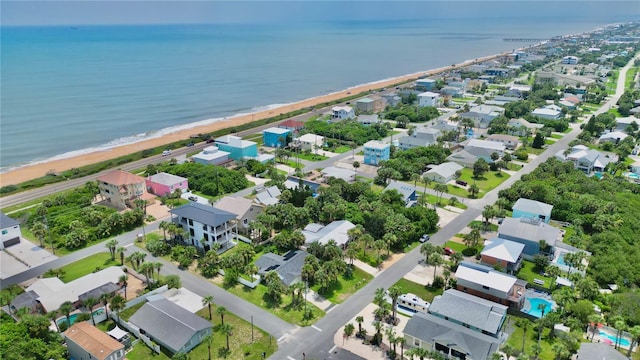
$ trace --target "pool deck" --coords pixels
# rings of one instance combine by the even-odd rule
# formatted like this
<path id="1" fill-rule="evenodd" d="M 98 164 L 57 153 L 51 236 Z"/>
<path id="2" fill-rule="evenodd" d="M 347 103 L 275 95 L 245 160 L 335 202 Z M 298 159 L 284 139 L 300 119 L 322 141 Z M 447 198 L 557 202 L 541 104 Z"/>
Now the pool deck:
<path id="1" fill-rule="evenodd" d="M 614 342 L 609 338 L 600 334 L 600 332 L 606 333 L 615 339 L 617 332 L 615 329 L 605 326 L 599 329 L 593 337 L 593 342 L 601 342 L 606 343 L 614 347 Z M 630 334 L 623 332 L 621 338 L 621 339 L 629 342 L 628 344 L 624 344 L 620 343 L 619 347 L 624 349 L 628 349 L 631 342 Z M 589 330 L 587 333 L 587 338 L 591 338 L 592 334 Z M 633 346 L 636 348 L 638 346 Z"/>
<path id="2" fill-rule="evenodd" d="M 556 310 L 557 306 L 556 302 L 552 299 L 551 295 L 531 289 L 529 289 L 524 293 L 525 299 L 524 305 L 520 312 L 528 314 L 531 310 L 531 305 L 527 298 L 540 298 L 548 301 L 552 304 L 551 306 L 552 310 Z"/>

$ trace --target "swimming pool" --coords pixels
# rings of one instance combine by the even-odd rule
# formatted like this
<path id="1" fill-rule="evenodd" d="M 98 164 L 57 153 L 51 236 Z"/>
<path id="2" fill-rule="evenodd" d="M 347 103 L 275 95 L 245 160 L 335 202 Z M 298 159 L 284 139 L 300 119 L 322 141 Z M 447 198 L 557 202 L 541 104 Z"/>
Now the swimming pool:
<path id="1" fill-rule="evenodd" d="M 599 331 L 599 336 L 608 339 L 614 344 L 616 343 L 616 336 L 603 331 Z M 629 345 L 630 347 L 630 340 L 629 340 L 625 338 L 621 338 L 618 340 L 619 345 L 628 347 Z"/>
<path id="2" fill-rule="evenodd" d="M 623 174 L 624 176 L 629 178 L 632 179 L 636 179 L 636 180 L 640 179 L 640 175 L 630 172 L 628 172 Z"/>
<path id="3" fill-rule="evenodd" d="M 538 318 L 542 317 L 542 312 L 539 308 L 539 304 L 544 304 L 544 313 L 545 315 L 552 311 L 553 303 L 545 299 L 536 297 L 526 297 L 526 301 L 528 301 L 530 305 L 529 310 L 525 312 L 532 316 Z"/>
<path id="4" fill-rule="evenodd" d="M 69 321 L 71 325 L 73 325 L 77 319 L 77 317 L 81 314 L 79 313 L 74 313 L 69 316 Z M 56 322 L 59 326 L 60 325 L 67 322 L 67 318 L 65 317 L 61 317 L 63 318 L 59 318 Z"/>
<path id="5" fill-rule="evenodd" d="M 601 172 L 594 172 L 594 174 L 598 179 L 602 179 L 603 175 L 603 173 Z"/>
<path id="6" fill-rule="evenodd" d="M 565 253 L 560 253 L 557 258 L 556 262 L 557 264 L 566 266 L 567 265 L 564 260 Z"/>

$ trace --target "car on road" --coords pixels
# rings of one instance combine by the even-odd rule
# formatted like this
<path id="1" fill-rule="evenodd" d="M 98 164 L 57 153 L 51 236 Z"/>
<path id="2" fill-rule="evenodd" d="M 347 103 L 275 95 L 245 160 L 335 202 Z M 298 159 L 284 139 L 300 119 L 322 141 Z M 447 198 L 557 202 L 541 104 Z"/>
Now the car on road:
<path id="1" fill-rule="evenodd" d="M 424 234 L 420 237 L 419 241 L 422 243 L 424 243 L 430 240 L 430 235 L 428 234 Z"/>
<path id="2" fill-rule="evenodd" d="M 198 197 L 194 196 L 190 196 L 189 195 L 188 200 L 196 202 L 198 201 Z"/>
<path id="3" fill-rule="evenodd" d="M 195 143 L 191 142 L 186 145 L 187 147 L 191 147 L 195 145 L 193 144 Z"/>
<path id="4" fill-rule="evenodd" d="M 162 152 L 162 156 L 167 156 L 171 155 L 172 151 L 170 150 L 165 150 Z"/>
<path id="5" fill-rule="evenodd" d="M 447 255 L 451 255 L 455 253 L 456 252 L 452 249 L 448 247 L 445 247 L 444 250 L 444 254 Z"/>

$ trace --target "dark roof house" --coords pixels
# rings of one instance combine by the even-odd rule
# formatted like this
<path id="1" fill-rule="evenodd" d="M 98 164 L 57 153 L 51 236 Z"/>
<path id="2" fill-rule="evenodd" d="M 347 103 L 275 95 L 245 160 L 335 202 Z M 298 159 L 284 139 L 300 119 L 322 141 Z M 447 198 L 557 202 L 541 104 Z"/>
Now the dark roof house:
<path id="1" fill-rule="evenodd" d="M 259 270 L 258 274 L 262 276 L 271 271 L 276 271 L 284 284 L 288 286 L 296 282 L 300 281 L 301 272 L 304 261 L 308 254 L 306 251 L 300 250 L 291 250 L 282 256 L 272 253 L 268 253 L 261 256 L 255 263 Z"/>

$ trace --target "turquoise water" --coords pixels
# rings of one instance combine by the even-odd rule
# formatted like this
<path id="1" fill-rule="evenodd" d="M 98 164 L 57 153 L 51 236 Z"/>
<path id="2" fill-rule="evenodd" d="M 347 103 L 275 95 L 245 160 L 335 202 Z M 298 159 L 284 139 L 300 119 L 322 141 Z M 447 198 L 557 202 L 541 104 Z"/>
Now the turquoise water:
<path id="1" fill-rule="evenodd" d="M 557 264 L 561 265 L 565 265 L 566 267 L 566 263 L 564 261 L 564 254 L 566 253 L 562 253 L 558 256 L 557 261 L 556 259 Z"/>
<path id="2" fill-rule="evenodd" d="M 503 38 L 542 38 L 591 30 L 607 23 L 635 20 L 636 16 L 625 2 L 594 1 L 583 7 L 576 7 L 574 2 L 554 2 L 552 14 L 537 2 L 529 1 L 491 3 L 430 1 L 426 2 L 293 2 L 271 2 L 246 4 L 195 2 L 199 6 L 212 7 L 207 14 L 223 19 L 240 17 L 249 12 L 260 15 L 239 22 L 187 25 L 107 26 L 2 27 L 0 114 L 3 129 L 0 133 L 0 165 L 2 170 L 33 161 L 70 156 L 154 137 L 202 121 L 212 122 L 227 117 L 344 89 L 351 86 L 434 68 L 531 44 L 503 42 Z M 12 20 L 9 9 L 3 6 L 3 19 Z M 200 10 L 198 21 L 213 21 Z M 94 11 L 87 19 L 99 18 L 100 11 Z M 52 11 L 51 19 L 65 11 Z M 190 11 L 186 2 L 179 11 Z M 149 2 L 150 13 L 155 12 L 153 2 Z"/>
<path id="3" fill-rule="evenodd" d="M 605 332 L 601 331 L 599 332 L 599 336 L 606 338 L 612 341 L 613 344 L 617 343 L 616 342 L 616 337 L 615 335 L 611 335 Z M 627 348 L 630 344 L 630 342 L 628 339 L 622 338 L 618 340 L 618 343 L 623 346 L 627 346 Z"/>
<path id="4" fill-rule="evenodd" d="M 632 179 L 640 179 L 640 175 L 634 173 L 628 172 L 623 175 L 625 176 Z"/>
<path id="5" fill-rule="evenodd" d="M 594 172 L 594 174 L 598 179 L 602 179 L 603 175 L 603 173 L 601 172 Z"/>
<path id="6" fill-rule="evenodd" d="M 71 314 L 69 317 L 69 321 L 71 325 L 73 325 L 79 315 L 79 313 L 74 313 L 76 314 Z M 66 317 L 62 317 L 56 321 L 58 325 L 60 325 L 67 322 L 67 321 Z"/>
<path id="7" fill-rule="evenodd" d="M 542 313 L 540 309 L 538 309 L 538 305 L 540 304 L 544 304 L 545 306 L 544 310 L 544 314 L 547 314 L 552 311 L 552 303 L 549 301 L 545 299 L 541 298 L 536 298 L 528 297 L 525 299 L 529 302 L 531 306 L 529 312 L 528 310 L 528 314 L 538 318 L 542 317 Z"/>

